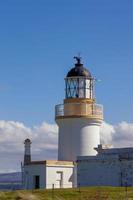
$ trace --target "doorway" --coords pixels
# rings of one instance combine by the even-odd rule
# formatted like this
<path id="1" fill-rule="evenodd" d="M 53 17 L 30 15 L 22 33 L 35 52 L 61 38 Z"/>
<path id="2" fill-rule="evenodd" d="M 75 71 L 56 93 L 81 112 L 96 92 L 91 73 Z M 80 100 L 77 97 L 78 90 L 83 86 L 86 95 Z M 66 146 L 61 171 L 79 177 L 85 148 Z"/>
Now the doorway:
<path id="1" fill-rule="evenodd" d="M 41 176 L 38 175 L 34 176 L 34 187 L 35 189 L 39 189 L 40 187 L 40 177 Z"/>

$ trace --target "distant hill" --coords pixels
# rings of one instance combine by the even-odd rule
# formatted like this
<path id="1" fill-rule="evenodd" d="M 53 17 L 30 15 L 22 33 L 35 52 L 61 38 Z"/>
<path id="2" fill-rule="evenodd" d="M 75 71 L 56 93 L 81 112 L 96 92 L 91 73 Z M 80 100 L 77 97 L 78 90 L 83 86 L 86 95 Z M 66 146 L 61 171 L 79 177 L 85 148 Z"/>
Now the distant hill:
<path id="1" fill-rule="evenodd" d="M 20 172 L 15 172 L 13 173 L 8 173 L 0 174 L 0 190 L 12 190 L 21 189 L 22 187 L 21 182 L 22 184 L 22 173 Z"/>
<path id="2" fill-rule="evenodd" d="M 21 182 L 22 180 L 22 176 L 21 172 L 16 172 L 12 173 L 8 173 L 0 174 L 0 183 L 6 183 L 17 182 Z"/>

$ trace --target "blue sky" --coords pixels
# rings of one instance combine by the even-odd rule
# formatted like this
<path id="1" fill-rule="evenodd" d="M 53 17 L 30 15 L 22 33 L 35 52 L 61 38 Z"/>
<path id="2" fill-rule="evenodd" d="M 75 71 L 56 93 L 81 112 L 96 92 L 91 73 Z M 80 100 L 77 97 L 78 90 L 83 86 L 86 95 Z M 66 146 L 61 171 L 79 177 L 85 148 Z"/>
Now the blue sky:
<path id="1" fill-rule="evenodd" d="M 32 136 L 34 148 L 33 152 L 36 159 L 49 158 L 55 158 L 57 153 L 57 128 L 54 124 L 54 106 L 63 102 L 64 94 L 64 78 L 69 70 L 74 64 L 73 56 L 77 55 L 80 51 L 84 64 L 91 72 L 95 77 L 103 81 L 96 83 L 96 92 L 97 102 L 103 104 L 105 120 L 108 124 L 104 124 L 103 133 L 106 142 L 114 142 L 115 146 L 121 145 L 126 146 L 130 146 L 133 139 L 133 94 L 132 90 L 133 82 L 133 0 L 41 0 L 5 0 L 0 2 L 0 156 L 3 161 L 0 165 L 0 172 L 7 171 L 20 170 L 20 164 L 23 154 L 23 140 L 27 137 Z"/>
<path id="2" fill-rule="evenodd" d="M 132 88 L 133 80 L 132 76 L 133 72 L 133 4 L 132 0 L 86 0 L 82 1 L 76 0 L 36 0 L 6 0 L 0 2 L 0 67 L 1 71 L 0 76 L 0 119 L 8 120 L 21 121 L 31 126 L 39 123 L 45 120 L 49 122 L 54 122 L 54 108 L 55 104 L 61 103 L 64 96 L 64 78 L 67 72 L 73 65 L 73 56 L 80 52 L 83 58 L 84 64 L 92 73 L 96 77 L 102 80 L 96 87 L 96 95 L 99 103 L 103 104 L 105 109 L 105 117 L 106 121 L 114 123 L 124 120 L 132 122 L 133 109 L 132 105 L 133 97 Z"/>

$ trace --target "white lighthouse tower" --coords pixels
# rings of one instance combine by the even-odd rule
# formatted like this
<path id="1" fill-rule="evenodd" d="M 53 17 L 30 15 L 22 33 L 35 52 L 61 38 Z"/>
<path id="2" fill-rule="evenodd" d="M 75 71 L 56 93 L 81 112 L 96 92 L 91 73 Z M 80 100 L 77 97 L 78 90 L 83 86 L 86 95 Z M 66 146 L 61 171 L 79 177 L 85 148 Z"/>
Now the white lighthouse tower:
<path id="1" fill-rule="evenodd" d="M 85 68 L 81 62 L 81 57 L 74 57 L 76 61 L 75 67 L 70 70 L 65 78 L 65 82 L 66 88 L 65 90 L 66 96 L 64 100 L 64 104 L 56 105 L 55 111 L 55 115 L 56 123 L 58 124 L 59 128 L 58 152 L 58 160 L 63 160 L 76 161 L 77 156 L 83 156 L 96 155 L 97 152 L 93 149 L 100 144 L 100 128 L 103 118 L 103 109 L 102 105 L 96 104 L 96 100 L 94 97 L 94 79 L 89 71 Z"/>

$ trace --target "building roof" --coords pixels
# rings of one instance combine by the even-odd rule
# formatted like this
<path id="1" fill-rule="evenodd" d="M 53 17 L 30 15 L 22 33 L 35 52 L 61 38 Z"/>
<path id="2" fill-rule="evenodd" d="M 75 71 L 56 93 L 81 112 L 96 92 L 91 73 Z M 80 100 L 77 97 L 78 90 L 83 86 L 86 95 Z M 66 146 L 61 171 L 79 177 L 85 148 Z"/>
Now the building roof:
<path id="1" fill-rule="evenodd" d="M 41 164 L 49 166 L 73 166 L 74 164 L 74 162 L 70 161 L 64 161 L 50 160 L 44 160 L 40 161 L 32 161 L 27 165 L 37 165 Z"/>
<path id="2" fill-rule="evenodd" d="M 119 148 L 103 148 L 103 145 L 99 145 L 97 146 L 99 147 L 94 149 L 98 152 L 98 155 L 104 155 L 102 154 L 106 155 L 117 154 L 117 155 L 126 154 L 133 154 L 133 147 L 129 147 Z"/>

